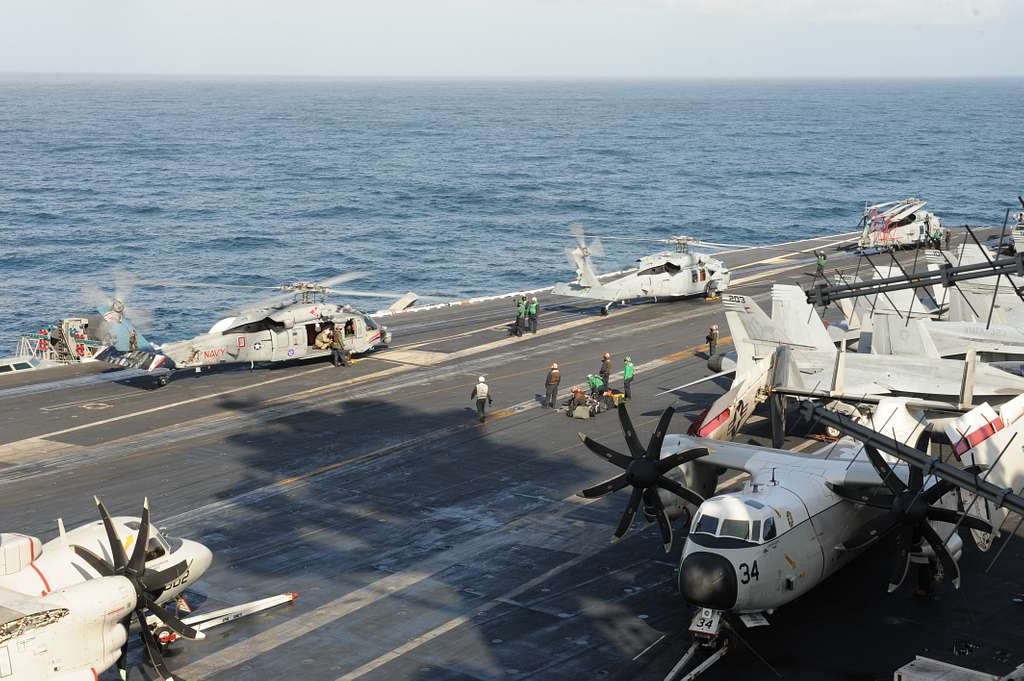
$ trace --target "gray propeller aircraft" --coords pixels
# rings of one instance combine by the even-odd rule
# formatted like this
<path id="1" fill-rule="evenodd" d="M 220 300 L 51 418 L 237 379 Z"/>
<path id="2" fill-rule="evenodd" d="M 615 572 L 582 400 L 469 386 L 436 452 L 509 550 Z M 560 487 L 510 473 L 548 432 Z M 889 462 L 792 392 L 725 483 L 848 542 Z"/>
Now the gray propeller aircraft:
<path id="1" fill-rule="evenodd" d="M 702 295 L 712 297 L 728 288 L 730 277 L 729 269 L 721 260 L 693 250 L 694 248 L 719 249 L 725 248 L 740 249 L 744 247 L 702 241 L 686 236 L 675 236 L 665 239 L 621 237 L 603 237 L 609 239 L 671 244 L 675 250 L 658 253 L 640 258 L 635 269 L 603 282 L 593 268 L 590 258 L 605 255 L 601 237 L 588 242 L 582 227 L 576 223 L 569 228 L 577 242 L 576 248 L 566 248 L 566 254 L 577 275 L 576 282 L 555 284 L 552 294 L 607 302 L 602 311 L 606 315 L 613 304 L 636 300 L 658 300 Z"/>
<path id="2" fill-rule="evenodd" d="M 323 332 L 343 333 L 344 349 L 351 354 L 363 354 L 391 343 L 391 332 L 368 315 L 350 306 L 329 303 L 326 299 L 327 293 L 354 297 L 395 297 L 390 293 L 335 289 L 338 284 L 361 277 L 366 273 L 347 273 L 321 283 L 297 282 L 274 287 L 267 287 L 224 284 L 201 284 L 230 288 L 271 288 L 284 292 L 269 300 L 240 311 L 218 321 L 205 333 L 188 340 L 164 343 L 154 352 L 124 352 L 109 350 L 98 353 L 97 358 L 125 366 L 154 370 L 163 369 L 158 379 L 161 385 L 166 384 L 172 372 L 235 363 L 268 363 L 324 357 L 331 353 Z M 152 285 L 199 286 L 180 282 L 151 281 Z M 405 306 L 415 300 L 415 294 L 407 294 L 400 299 Z"/>
<path id="3" fill-rule="evenodd" d="M 897 544 L 888 591 L 899 589 L 912 562 L 924 563 L 958 588 L 961 574 L 957 563 L 964 544 L 956 530 L 962 526 L 987 538 L 994 532 L 991 520 L 957 510 L 956 499 L 949 496 L 958 486 L 883 455 L 873 447 L 847 437 L 816 452 L 802 453 L 678 435 L 666 435 L 674 409 L 665 410 L 646 449 L 639 440 L 624 404 L 618 412 L 630 454 L 624 455 L 580 433 L 584 445 L 598 456 L 623 470 L 619 475 L 580 492 L 584 498 L 597 498 L 630 486 L 633 490 L 614 536 L 620 539 L 628 530 L 640 508 L 648 522 L 657 522 L 666 552 L 673 541 L 672 518 L 687 517 L 695 507 L 678 573 L 679 590 L 688 604 L 698 609 L 689 626 L 695 641 L 668 678 L 686 667 L 702 645 L 715 651 L 685 678 L 692 679 L 728 652 L 728 641 L 721 641 L 723 618 L 735 614 L 749 626 L 767 625 L 766 616 L 814 588 L 877 541 L 894 534 Z M 924 416 L 899 398 L 884 398 L 872 415 L 871 427 L 905 443 L 927 448 L 930 443 Z M 1002 425 L 1000 439 L 984 438 L 976 428 L 963 435 L 962 455 L 969 449 L 979 452 L 979 460 L 995 462 L 1001 453 L 997 446 L 1024 431 L 1024 399 L 1023 395 L 1005 406 L 1002 413 L 1015 419 Z M 740 491 L 716 494 L 720 474 L 726 470 L 740 471 L 750 476 Z M 1021 445 L 1001 458 L 1019 470 L 1023 463 Z M 986 422 L 981 406 L 971 414 L 971 423 Z M 974 465 L 963 472 L 977 475 L 982 467 Z"/>

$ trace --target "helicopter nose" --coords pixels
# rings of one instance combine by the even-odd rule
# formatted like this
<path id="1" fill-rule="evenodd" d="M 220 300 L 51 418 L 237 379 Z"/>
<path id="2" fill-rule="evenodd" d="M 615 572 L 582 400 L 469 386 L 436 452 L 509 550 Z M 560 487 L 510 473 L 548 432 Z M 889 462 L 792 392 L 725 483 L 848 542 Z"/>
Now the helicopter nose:
<path id="1" fill-rule="evenodd" d="M 730 561 L 718 554 L 706 552 L 695 552 L 684 557 L 680 568 L 679 579 L 679 589 L 688 604 L 720 610 L 729 610 L 736 604 L 738 590 L 736 573 Z"/>

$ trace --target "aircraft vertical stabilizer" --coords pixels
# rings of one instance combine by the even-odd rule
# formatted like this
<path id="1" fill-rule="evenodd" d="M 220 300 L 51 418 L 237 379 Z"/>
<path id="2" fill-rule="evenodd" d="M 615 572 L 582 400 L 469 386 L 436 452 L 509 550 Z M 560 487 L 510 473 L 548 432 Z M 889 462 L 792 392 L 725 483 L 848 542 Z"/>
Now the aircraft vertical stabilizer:
<path id="1" fill-rule="evenodd" d="M 1017 492 L 1024 488 L 1024 425 L 1024 394 L 1000 406 L 998 413 L 987 403 L 980 405 L 945 426 L 945 432 L 951 442 L 954 454 L 965 466 L 980 465 L 987 469 L 980 474 L 981 478 L 997 486 Z M 1008 511 L 963 491 L 965 508 L 973 503 L 972 514 L 988 519 L 996 530 L 993 534 L 972 530 L 981 549 L 987 550 L 999 535 L 999 529 L 1005 520 Z"/>
<path id="2" fill-rule="evenodd" d="M 817 311 L 808 303 L 804 291 L 798 286 L 777 284 L 772 287 L 772 320 L 781 331 L 785 343 L 806 348 L 831 352 L 835 351 L 835 344 Z"/>
<path id="3" fill-rule="evenodd" d="M 883 355 L 902 355 L 906 356 L 940 358 L 941 356 L 928 329 L 929 320 L 913 319 L 908 321 L 893 314 L 880 314 L 875 317 L 872 341 L 872 353 Z"/>

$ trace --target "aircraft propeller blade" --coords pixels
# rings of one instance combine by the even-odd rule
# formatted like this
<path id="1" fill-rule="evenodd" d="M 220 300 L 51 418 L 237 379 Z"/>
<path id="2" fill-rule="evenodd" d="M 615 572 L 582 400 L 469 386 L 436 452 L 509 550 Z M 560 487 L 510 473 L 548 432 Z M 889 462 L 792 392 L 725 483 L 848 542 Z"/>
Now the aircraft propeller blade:
<path id="1" fill-rule="evenodd" d="M 589 255 L 600 258 L 606 254 L 600 238 L 596 238 L 586 247 Z"/>
<path id="2" fill-rule="evenodd" d="M 869 445 L 865 444 L 865 453 L 884 484 L 890 489 L 894 495 L 899 495 L 907 491 L 907 485 L 901 481 L 890 465 L 886 462 L 877 449 Z"/>
<path id="3" fill-rule="evenodd" d="M 914 531 L 912 526 L 908 525 L 903 527 L 897 535 L 896 542 L 896 556 L 894 557 L 893 568 L 889 582 L 888 590 L 890 594 L 901 586 L 907 574 L 909 566 L 911 545 Z"/>
<path id="4" fill-rule="evenodd" d="M 645 516 L 650 521 L 657 520 L 666 551 L 670 550 L 673 536 L 670 519 L 659 493 L 660 488 L 678 496 L 688 503 L 698 506 L 704 501 L 703 497 L 665 475 L 672 469 L 708 454 L 708 449 L 701 447 L 693 448 L 659 459 L 664 439 L 674 411 L 670 406 L 663 414 L 646 450 L 641 444 L 625 405 L 621 403 L 618 408 L 620 424 L 633 457 L 628 457 L 605 446 L 580 433 L 579 437 L 590 451 L 626 471 L 624 475 L 620 475 L 586 489 L 578 494 L 586 498 L 597 498 L 631 485 L 632 491 L 628 504 L 614 533 L 615 538 L 619 539 L 627 532 L 642 501 L 645 503 Z"/>
<path id="5" fill-rule="evenodd" d="M 148 498 L 144 498 L 143 510 L 140 519 L 140 525 L 136 538 L 132 553 L 127 563 L 126 570 L 129 574 L 140 577 L 145 570 L 145 557 L 149 536 L 150 527 L 149 523 L 150 519 L 150 514 L 148 502 Z"/>
<path id="6" fill-rule="evenodd" d="M 656 483 L 658 487 L 675 494 L 694 506 L 698 506 L 705 500 L 700 495 L 674 480 L 662 477 Z"/>
<path id="7" fill-rule="evenodd" d="M 636 434 L 633 424 L 624 403 L 620 403 L 617 410 L 620 422 L 627 445 L 634 459 L 646 458 L 647 453 Z"/>
<path id="8" fill-rule="evenodd" d="M 639 487 L 634 487 L 626 509 L 621 517 L 619 524 L 614 533 L 616 540 L 621 539 L 632 524 L 635 514 L 639 507 L 643 494 L 643 489 Z"/>
<path id="9" fill-rule="evenodd" d="M 946 545 L 932 526 L 926 522 L 921 524 L 922 535 L 942 564 L 944 576 L 950 580 L 957 590 L 960 586 L 960 570 L 958 564 L 949 551 Z"/>
<path id="10" fill-rule="evenodd" d="M 708 449 L 704 447 L 697 447 L 673 454 L 659 460 L 657 464 L 658 471 L 662 474 L 666 473 L 672 469 L 699 458 L 706 456 L 710 453 Z"/>
<path id="11" fill-rule="evenodd" d="M 102 520 L 107 537 L 110 545 L 111 555 L 113 559 L 113 567 L 116 573 L 122 573 L 127 566 L 128 560 L 121 542 L 107 510 L 99 498 L 94 496 L 95 501 Z"/>
<path id="12" fill-rule="evenodd" d="M 940 522 L 944 522 L 965 527 L 971 529 L 992 533 L 994 530 L 993 526 L 986 520 L 980 517 L 963 513 L 959 511 L 952 509 L 940 507 L 930 507 L 927 512 L 928 519 Z"/>
<path id="13" fill-rule="evenodd" d="M 652 502 L 655 509 L 655 515 L 663 541 L 663 547 L 666 553 L 670 552 L 673 539 L 673 532 L 671 523 L 659 494 L 656 489 L 651 491 L 649 497 Z"/>
<path id="14" fill-rule="evenodd" d="M 188 571 L 188 565 L 186 561 L 181 561 L 175 565 L 160 571 L 153 571 L 147 570 L 142 577 L 142 582 L 146 591 L 153 592 L 161 590 L 167 585 L 175 581 Z"/>
<path id="15" fill-rule="evenodd" d="M 625 474 L 622 474 L 592 487 L 582 490 L 578 495 L 584 498 L 599 498 L 609 493 L 617 491 L 623 488 L 629 484 Z"/>
<path id="16" fill-rule="evenodd" d="M 650 439 L 646 451 L 647 457 L 653 460 L 659 460 L 664 439 L 670 422 L 675 412 L 674 407 L 668 406 L 661 416 L 655 430 Z"/>
<path id="17" fill-rule="evenodd" d="M 144 597 L 145 606 L 159 618 L 163 623 L 180 636 L 194 640 L 205 638 L 205 634 L 184 623 L 172 613 L 159 604 L 151 597 L 147 593 Z"/>
<path id="18" fill-rule="evenodd" d="M 78 545 L 71 545 L 72 551 L 92 567 L 101 576 L 111 576 L 115 575 L 114 570 L 107 561 L 97 555 L 93 552 L 86 548 Z"/>
<path id="19" fill-rule="evenodd" d="M 632 461 L 629 457 L 619 453 L 600 443 L 593 440 L 581 432 L 578 436 L 586 447 L 592 452 L 604 459 L 625 470 L 628 469 Z"/>
<path id="20" fill-rule="evenodd" d="M 150 630 L 145 617 L 144 611 L 140 608 L 135 611 L 140 627 L 141 634 L 147 654 L 152 665 L 162 681 L 172 681 L 173 677 L 166 665 L 161 652 L 159 644 L 153 634 Z"/>

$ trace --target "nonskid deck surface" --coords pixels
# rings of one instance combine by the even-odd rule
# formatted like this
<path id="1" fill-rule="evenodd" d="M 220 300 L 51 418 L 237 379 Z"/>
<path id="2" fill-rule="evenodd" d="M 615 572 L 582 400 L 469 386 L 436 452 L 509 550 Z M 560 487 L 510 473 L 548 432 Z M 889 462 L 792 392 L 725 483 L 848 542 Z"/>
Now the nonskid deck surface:
<path id="1" fill-rule="evenodd" d="M 306 679 L 661 679 L 686 648 L 688 613 L 673 584 L 682 542 L 666 557 L 652 527 L 638 523 L 622 543 L 608 542 L 626 497 L 586 502 L 574 493 L 611 472 L 578 443 L 579 429 L 614 447 L 624 446 L 614 414 L 577 422 L 539 406 L 546 366 L 560 362 L 564 390 L 598 368 L 601 352 L 611 352 L 616 371 L 628 353 L 638 365 L 631 412 L 643 437 L 668 404 L 680 410 L 672 429 L 681 431 L 723 387 L 715 383 L 700 384 L 683 395 L 657 394 L 709 374 L 702 344 L 707 325 L 724 320 L 720 305 L 696 300 L 623 307 L 602 318 L 597 304 L 541 296 L 540 334 L 520 339 L 509 337 L 510 298 L 403 314 L 389 320 L 396 344 L 343 370 L 324 362 L 185 375 L 156 390 L 147 378 L 119 382 L 83 368 L 39 372 L 36 381 L 0 382 L 0 460 L 5 467 L 0 504 L 5 528 L 52 538 L 58 515 L 70 526 L 94 520 L 93 493 L 118 513 L 133 513 L 148 494 L 158 526 L 208 544 L 216 558 L 195 599 L 206 610 L 289 590 L 302 594 L 296 605 L 232 624 L 202 641 L 180 645 L 170 664 L 181 678 L 225 681 L 255 674 L 268 679 L 300 674 Z M 969 651 L 959 662 L 974 667 L 1024 660 L 1023 617 L 1013 577 L 1023 549 L 1015 540 L 987 575 L 989 555 L 966 554 L 962 592 L 943 588 L 930 601 L 885 594 L 887 551 L 881 546 L 806 597 L 772 616 L 773 627 L 740 631 L 754 649 L 732 652 L 706 678 L 777 678 L 770 666 L 789 679 L 884 678 L 918 652 Z M 739 290 L 764 302 L 773 281 L 809 282 L 813 265 L 802 251 L 838 238 L 728 255 Z M 479 374 L 486 374 L 496 400 L 486 425 L 477 424 L 468 394 Z M 763 422 L 753 424 L 746 438 L 761 441 Z M 132 661 L 141 665 L 141 651 L 132 646 Z"/>

